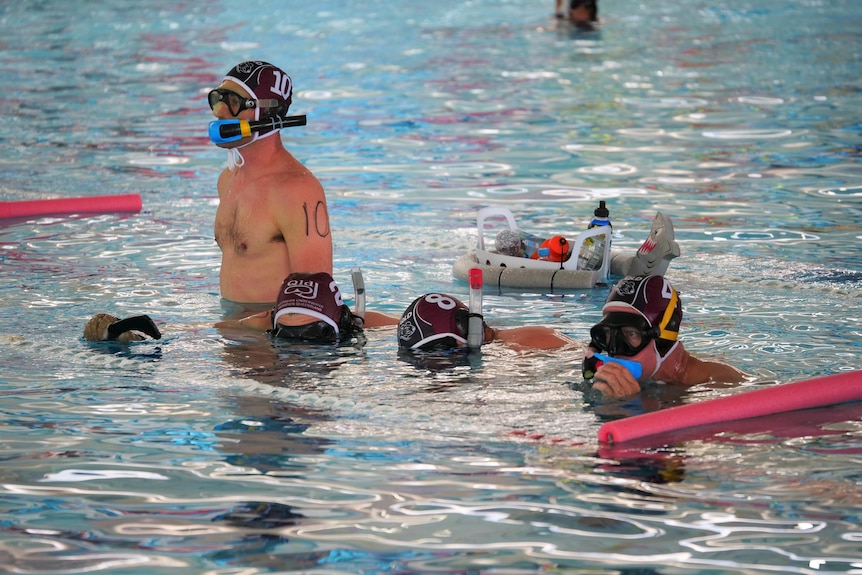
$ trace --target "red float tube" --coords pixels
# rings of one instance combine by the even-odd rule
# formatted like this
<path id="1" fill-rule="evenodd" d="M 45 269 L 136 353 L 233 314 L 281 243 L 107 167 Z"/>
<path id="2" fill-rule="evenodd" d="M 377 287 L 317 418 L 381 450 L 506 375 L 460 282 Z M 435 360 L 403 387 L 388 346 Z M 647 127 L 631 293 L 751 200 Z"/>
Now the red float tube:
<path id="1" fill-rule="evenodd" d="M 606 443 L 620 443 L 658 434 L 675 431 L 697 426 L 757 417 L 771 414 L 836 404 L 862 399 L 862 371 L 854 371 L 778 385 L 767 388 L 661 410 L 606 423 L 601 426 L 598 433 L 598 441 Z"/>
<path id="2" fill-rule="evenodd" d="M 0 202 L 0 219 L 59 214 L 132 212 L 136 213 L 142 210 L 142 201 L 140 195 L 136 194 L 120 195 L 92 196 L 84 197 L 18 201 L 6 201 Z"/>

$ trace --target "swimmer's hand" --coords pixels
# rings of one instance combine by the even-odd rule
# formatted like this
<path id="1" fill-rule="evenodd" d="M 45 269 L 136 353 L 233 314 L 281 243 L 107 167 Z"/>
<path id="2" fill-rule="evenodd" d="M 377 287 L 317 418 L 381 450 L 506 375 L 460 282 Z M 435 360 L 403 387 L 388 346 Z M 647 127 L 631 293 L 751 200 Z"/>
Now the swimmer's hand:
<path id="1" fill-rule="evenodd" d="M 594 378 L 597 369 L 600 363 L 598 358 L 594 357 L 595 350 L 590 346 L 585 352 L 582 364 L 582 375 L 585 380 L 590 380 Z"/>
<path id="2" fill-rule="evenodd" d="M 141 332 L 157 340 L 162 338 L 158 328 L 150 317 L 146 315 L 142 315 L 121 319 L 111 315 L 102 313 L 92 317 L 84 327 L 84 340 L 89 341 L 116 341 L 123 342 L 140 341 L 145 339 Z"/>
<path id="3" fill-rule="evenodd" d="M 618 363 L 624 366 L 631 372 L 633 377 L 638 380 L 641 378 L 643 371 L 642 365 L 638 362 L 631 360 L 608 356 L 603 354 L 593 353 L 593 358 L 604 363 Z"/>
<path id="4" fill-rule="evenodd" d="M 620 398 L 635 395 L 641 391 L 641 387 L 630 371 L 624 366 L 615 362 L 609 362 L 598 367 L 595 372 L 593 379 L 592 389 L 599 391 L 606 397 Z"/>

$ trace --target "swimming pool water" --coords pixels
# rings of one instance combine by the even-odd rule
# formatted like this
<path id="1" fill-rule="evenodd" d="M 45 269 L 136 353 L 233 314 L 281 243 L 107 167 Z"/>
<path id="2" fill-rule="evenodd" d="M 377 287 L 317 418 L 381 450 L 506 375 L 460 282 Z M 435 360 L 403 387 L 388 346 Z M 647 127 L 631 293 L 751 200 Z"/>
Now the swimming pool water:
<path id="1" fill-rule="evenodd" d="M 852 0 L 766 0 L 753 4 L 603 0 L 599 33 L 578 33 L 556 26 L 550 0 L 485 3 L 444 0 L 415 6 L 389 0 L 297 2 L 32 2 L 0 5 L 0 76 L 4 81 L 0 197 L 10 200 L 133 192 L 143 196 L 142 214 L 45 217 L 0 222 L 0 558 L 3 571 L 33 573 L 596 573 L 849 573 L 861 571 L 862 420 L 858 403 L 735 423 L 647 447 L 624 449 L 596 444 L 596 429 L 608 419 L 860 367 L 862 192 L 859 119 L 862 5 Z M 392 331 L 369 332 L 365 344 L 334 349 L 272 344 L 264 335 L 218 332 L 211 323 L 238 310 L 218 299 L 219 251 L 212 238 L 216 181 L 226 154 L 208 142 L 206 93 L 233 64 L 245 58 L 269 59 L 292 73 L 296 91 L 291 112 L 308 114 L 308 126 L 282 132 L 287 147 L 320 177 L 327 191 L 334 233 L 336 279 L 348 286 L 351 266 L 362 266 L 372 308 L 397 314 L 418 294 L 436 289 L 466 295 L 466 286 L 452 279 L 451 264 L 475 243 L 475 211 L 488 204 L 506 205 L 529 231 L 551 234 L 581 230 L 599 199 L 608 201 L 618 249 L 637 249 L 657 209 L 672 215 L 683 254 L 667 274 L 683 295 L 685 345 L 700 356 L 725 359 L 752 374 L 744 387 L 651 388 L 631 401 L 600 401 L 580 389 L 580 352 L 525 355 L 486 345 L 480 358 L 427 360 L 398 357 Z M 557 293 L 485 290 L 486 317 L 497 326 L 544 324 L 583 339 L 600 314 L 607 288 Z M 152 315 L 166 337 L 132 346 L 86 345 L 79 336 L 86 319 L 98 312 Z"/>

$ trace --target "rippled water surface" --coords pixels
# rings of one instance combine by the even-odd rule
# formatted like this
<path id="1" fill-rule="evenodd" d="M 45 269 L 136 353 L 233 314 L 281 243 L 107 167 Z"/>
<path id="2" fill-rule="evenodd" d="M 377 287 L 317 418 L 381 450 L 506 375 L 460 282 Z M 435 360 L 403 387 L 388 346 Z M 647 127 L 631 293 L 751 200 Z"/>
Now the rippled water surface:
<path id="1" fill-rule="evenodd" d="M 467 294 L 451 274 L 454 260 L 474 245 L 476 209 L 492 204 L 509 206 L 525 229 L 548 234 L 581 230 L 599 198 L 609 205 L 618 249 L 637 249 L 657 209 L 672 215 L 683 254 L 667 274 L 683 295 L 685 344 L 699 356 L 725 359 L 750 373 L 749 389 L 862 368 L 862 169 L 860 165 L 862 90 L 862 4 L 854 0 L 764 0 L 753 3 L 601 1 L 601 31 L 585 34 L 556 25 L 550 0 L 397 2 L 393 0 L 201 2 L 25 1 L 0 5 L 1 200 L 139 193 L 142 213 L 0 219 L 0 571 L 20 573 L 598 573 L 862 573 L 862 406 L 859 402 L 733 423 L 629 448 L 597 443 L 599 425 L 627 415 L 748 391 L 706 384 L 689 390 L 655 387 L 627 401 L 599 401 L 580 388 L 580 352 L 523 355 L 491 345 L 478 357 L 427 360 L 398 357 L 392 331 L 369 332 L 363 345 L 332 348 L 274 345 L 263 335 L 219 332 L 212 322 L 236 312 L 218 296 L 219 251 L 212 238 L 216 180 L 226 155 L 208 141 L 206 93 L 235 62 L 250 58 L 270 60 L 292 73 L 296 92 L 292 112 L 308 115 L 308 125 L 281 133 L 289 149 L 319 176 L 327 190 L 334 234 L 336 279 L 348 286 L 350 267 L 362 266 L 372 308 L 397 314 L 418 294 L 432 289 Z M 582 339 L 599 316 L 608 288 L 560 293 L 485 292 L 486 317 L 499 327 L 544 323 Z M 166 338 L 130 346 L 86 345 L 81 326 L 97 312 L 152 315 Z"/>

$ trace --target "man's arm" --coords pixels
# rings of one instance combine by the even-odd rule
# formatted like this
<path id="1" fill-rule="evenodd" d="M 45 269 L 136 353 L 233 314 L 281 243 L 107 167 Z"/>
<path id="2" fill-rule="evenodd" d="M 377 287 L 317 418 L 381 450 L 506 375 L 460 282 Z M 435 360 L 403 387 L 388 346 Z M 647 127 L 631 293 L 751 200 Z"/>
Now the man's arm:
<path id="1" fill-rule="evenodd" d="M 329 216 L 324 191 L 319 181 L 314 176 L 310 175 L 294 179 L 290 184 L 290 199 L 286 202 L 283 192 L 273 194 L 271 203 L 273 216 L 286 245 L 289 259 L 288 268 L 290 272 L 326 272 L 331 274 L 333 270 L 333 256 L 332 237 Z"/>
<path id="2" fill-rule="evenodd" d="M 575 341 L 567 336 L 551 328 L 540 326 L 520 326 L 522 327 L 493 329 L 494 341 L 499 341 L 513 347 L 529 348 L 539 350 L 548 350 L 557 349 L 575 343 Z"/>
<path id="3" fill-rule="evenodd" d="M 745 380 L 746 375 L 736 368 L 726 363 L 714 361 L 701 360 L 693 356 L 689 356 L 684 376 L 683 385 L 694 385 L 711 381 L 719 383 L 739 383 Z"/>
<path id="4" fill-rule="evenodd" d="M 223 329 L 236 328 L 241 328 L 250 329 L 262 332 L 272 328 L 271 321 L 271 311 L 263 311 L 250 316 L 235 320 L 224 320 L 216 323 L 214 327 Z"/>

